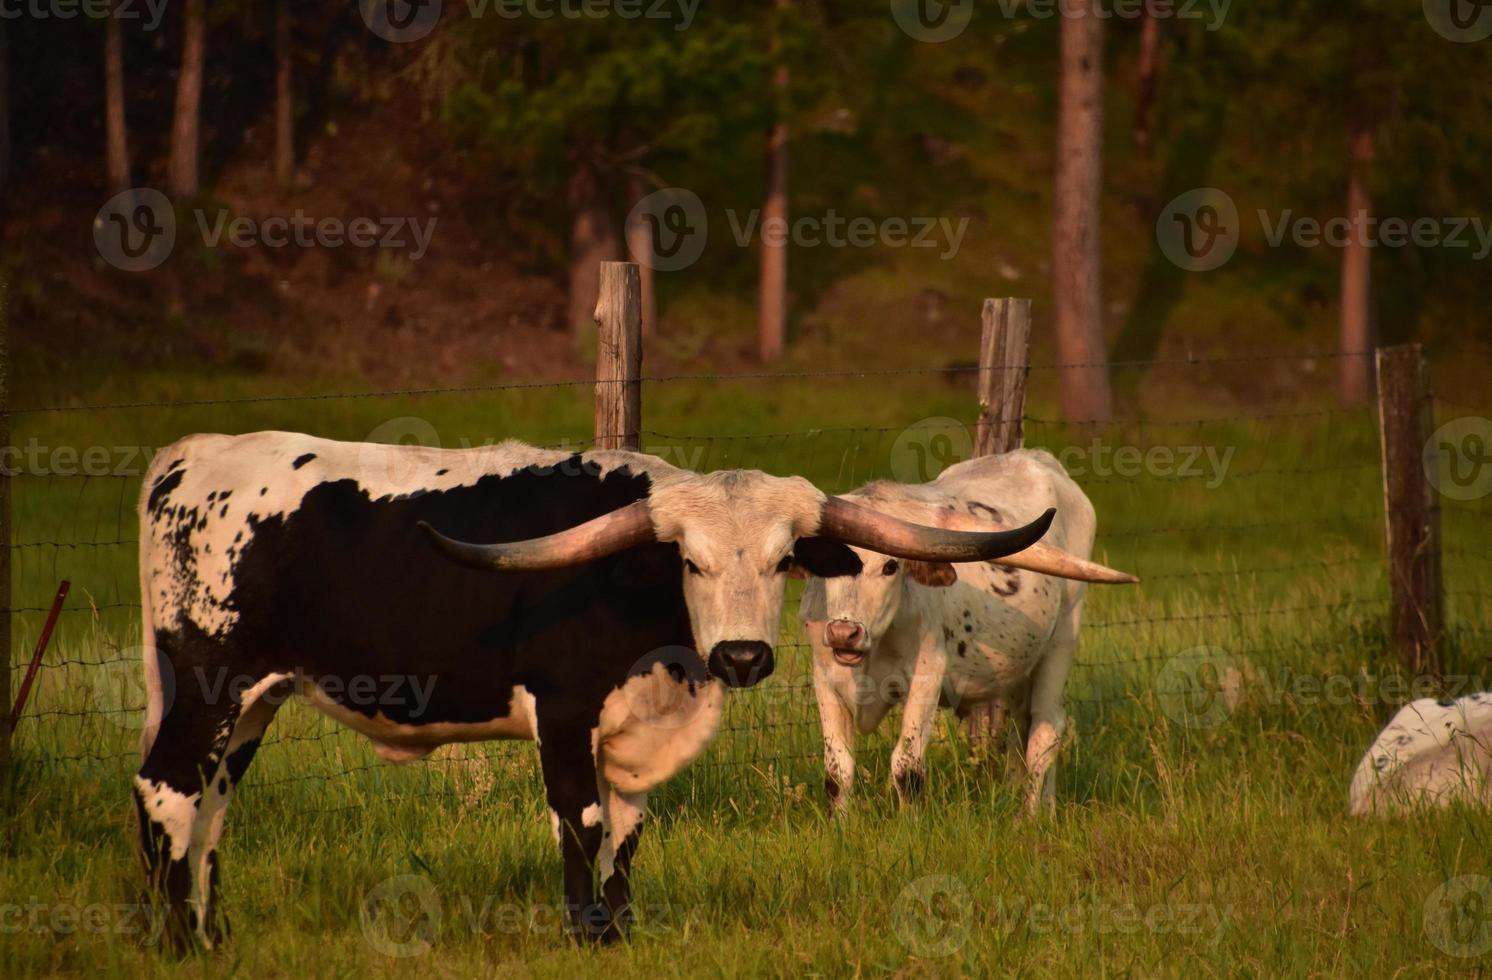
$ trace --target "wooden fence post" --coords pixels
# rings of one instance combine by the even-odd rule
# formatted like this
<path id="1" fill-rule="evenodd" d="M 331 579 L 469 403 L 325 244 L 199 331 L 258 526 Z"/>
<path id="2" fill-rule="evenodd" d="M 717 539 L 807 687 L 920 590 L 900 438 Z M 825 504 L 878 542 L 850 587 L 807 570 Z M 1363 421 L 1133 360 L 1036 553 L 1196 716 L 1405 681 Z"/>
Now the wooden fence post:
<path id="1" fill-rule="evenodd" d="M 1425 467 L 1425 451 L 1434 429 L 1433 404 L 1421 345 L 1410 344 L 1377 350 L 1379 416 L 1385 501 L 1386 549 L 1390 578 L 1394 643 L 1404 666 L 1416 675 L 1440 673 L 1439 647 L 1443 634 L 1444 610 L 1439 501 Z"/>
<path id="2" fill-rule="evenodd" d="M 641 416 L 642 302 L 640 271 L 637 263 L 607 261 L 601 263 L 598 301 L 594 316 L 598 326 L 597 361 L 597 379 L 595 399 L 595 439 L 597 448 L 638 450 L 640 446 Z"/>
<path id="3" fill-rule="evenodd" d="M 1029 365 L 1030 299 L 985 299 L 982 314 L 982 327 L 977 388 L 980 411 L 976 427 L 975 456 L 981 456 L 1009 452 L 1021 447 L 1023 442 L 1023 421 Z M 1000 734 L 994 730 L 996 718 L 994 703 L 975 706 L 965 720 L 966 731 L 973 750 L 990 752 L 997 747 L 990 743 Z"/>
<path id="4" fill-rule="evenodd" d="M 2 450 L 11 445 L 11 429 L 9 387 L 10 376 L 7 283 L 0 278 L 0 669 L 0 704 L 8 710 L 11 700 L 12 651 L 11 647 L 12 609 L 11 567 L 13 530 L 12 523 L 10 455 Z M 8 725 L 0 725 L 0 780 L 9 774 L 10 732 Z"/>

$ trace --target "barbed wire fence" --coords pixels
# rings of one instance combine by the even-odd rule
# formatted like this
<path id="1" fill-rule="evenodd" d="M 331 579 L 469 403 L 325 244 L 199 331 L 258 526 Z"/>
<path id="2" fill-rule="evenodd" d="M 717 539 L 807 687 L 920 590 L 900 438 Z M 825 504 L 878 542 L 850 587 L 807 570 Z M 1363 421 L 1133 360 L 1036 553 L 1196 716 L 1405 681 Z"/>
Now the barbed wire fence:
<path id="1" fill-rule="evenodd" d="M 1093 500 L 1100 521 L 1095 558 L 1141 576 L 1139 589 L 1090 588 L 1078 660 L 1068 687 L 1068 704 L 1079 732 L 1135 710 L 1194 726 L 1230 709 L 1236 686 L 1290 671 L 1299 677 L 1397 657 L 1410 677 L 1433 676 L 1442 691 L 1447 666 L 1478 685 L 1492 623 L 1492 557 L 1483 546 L 1492 518 L 1492 426 L 1485 408 L 1434 395 L 1421 382 L 1394 389 L 1394 404 L 1342 409 L 1282 409 L 1221 417 L 1060 420 L 1025 410 L 1025 378 L 1044 385 L 1069 364 L 1030 364 L 1024 333 L 1008 344 L 990 331 L 1020 330 L 1021 306 L 987 304 L 980 362 L 959 368 L 644 377 L 628 314 L 602 316 L 596 420 L 619 428 L 583 432 L 573 412 L 553 431 L 491 430 L 482 419 L 545 417 L 533 407 L 575 403 L 591 382 L 497 384 L 371 392 L 22 407 L 9 411 L 13 438 L 4 461 L 12 510 L 9 551 L 11 655 L 4 701 L 8 709 L 61 579 L 74 584 L 10 746 L 13 763 L 44 779 L 67 779 L 92 788 L 80 798 L 116 816 L 126 804 L 145 701 L 140 643 L 136 502 L 152 449 L 195 430 L 241 430 L 263 423 L 371 436 L 374 441 L 440 441 L 433 423 L 418 414 L 387 414 L 444 399 L 459 427 L 581 450 L 593 444 L 634 446 L 690 469 L 752 468 L 806 476 L 827 492 L 845 492 L 877 478 L 924 483 L 954 461 L 1020 444 L 1050 451 Z M 499 781 L 538 781 L 531 751 L 520 745 L 457 746 L 403 767 L 385 765 L 359 736 L 304 707 L 280 711 L 237 805 L 312 818 L 371 806 L 490 805 Z M 790 591 L 777 675 L 751 691 L 732 693 L 722 730 L 704 757 L 659 795 L 670 808 L 757 791 L 802 794 L 822 781 L 821 753 L 807 644 L 797 628 L 797 586 Z M 781 431 L 691 432 L 685 417 L 642 425 L 643 390 L 662 396 L 728 384 L 839 386 L 863 400 L 892 382 L 927 386 L 933 403 L 968 407 L 896 426 L 790 427 Z M 1300 355 L 1263 354 L 1114 363 L 1115 374 L 1169 373 L 1195 387 L 1212 377 L 1300 362 Z M 1380 375 L 1410 366 L 1404 377 L 1423 377 L 1418 348 L 1378 354 Z M 1407 504 L 1395 481 L 1422 492 Z M 1395 434 L 1384 418 L 1409 420 Z"/>

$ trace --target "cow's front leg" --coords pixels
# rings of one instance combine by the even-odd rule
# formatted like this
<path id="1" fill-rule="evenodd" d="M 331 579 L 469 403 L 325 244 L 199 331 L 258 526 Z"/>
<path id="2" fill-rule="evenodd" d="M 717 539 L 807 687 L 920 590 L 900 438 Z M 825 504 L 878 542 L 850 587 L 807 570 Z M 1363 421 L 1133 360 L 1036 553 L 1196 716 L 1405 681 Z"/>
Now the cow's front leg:
<path id="1" fill-rule="evenodd" d="M 946 673 L 946 659 L 942 647 L 934 639 L 928 638 L 921 643 L 911 675 L 908 679 L 900 735 L 892 754 L 891 765 L 893 783 L 900 802 L 907 805 L 920 795 L 925 781 L 923 761 L 926 748 L 936 717 Z"/>
<path id="2" fill-rule="evenodd" d="M 814 683 L 824 749 L 825 789 L 831 815 L 840 818 L 847 810 L 852 789 L 855 769 L 854 752 L 856 725 L 855 704 L 845 698 L 846 688 L 853 694 L 855 687 L 855 671 L 836 663 L 828 649 L 815 643 L 813 651 L 814 663 Z"/>
<path id="3" fill-rule="evenodd" d="M 543 704 L 536 705 L 541 766 L 554 830 L 561 850 L 567 923 L 575 939 L 582 943 L 606 940 L 611 930 L 606 906 L 599 900 L 595 872 L 603 837 L 603 818 L 590 727 L 583 721 L 546 718 Z"/>
<path id="4" fill-rule="evenodd" d="M 598 869 L 602 895 L 609 917 L 609 932 L 605 939 L 612 940 L 623 938 L 631 927 L 634 917 L 630 902 L 630 874 L 632 858 L 640 841 L 647 797 L 647 793 L 626 793 L 612 787 L 602 775 L 598 785 L 602 801 L 603 819 L 603 837 L 599 854 Z"/>

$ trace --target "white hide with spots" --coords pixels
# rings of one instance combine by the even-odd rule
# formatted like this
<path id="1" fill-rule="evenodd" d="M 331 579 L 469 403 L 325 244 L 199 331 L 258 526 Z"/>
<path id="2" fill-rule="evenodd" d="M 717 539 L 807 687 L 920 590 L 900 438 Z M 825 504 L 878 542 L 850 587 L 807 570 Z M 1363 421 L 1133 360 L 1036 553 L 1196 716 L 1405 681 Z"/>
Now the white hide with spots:
<path id="1" fill-rule="evenodd" d="M 900 735 L 892 756 L 892 776 L 899 795 L 921 783 L 923 758 L 940 705 L 952 706 L 961 717 L 978 704 L 994 702 L 998 716 L 1013 718 L 1022 737 L 1010 756 L 1011 772 L 1025 771 L 1025 810 L 1053 805 L 1052 768 L 1066 723 L 1064 702 L 1066 678 L 1075 656 L 1086 585 L 990 563 L 956 564 L 957 582 L 940 588 L 913 582 L 906 564 L 857 548 L 865 569 L 857 576 L 810 580 L 800 608 L 813 653 L 815 685 L 825 744 L 826 782 L 836 814 L 847 804 L 853 780 L 855 736 L 874 731 L 894 703 L 904 704 Z M 971 529 L 970 521 L 994 521 L 988 527 L 1020 525 L 1055 507 L 1056 519 L 1043 541 L 1080 558 L 1089 558 L 1097 524 L 1091 503 L 1052 456 L 1042 451 L 1025 450 L 970 460 L 949 468 L 935 482 L 919 485 L 874 483 L 846 496 L 853 501 L 899 518 L 927 525 Z M 868 633 L 868 652 L 857 666 L 838 663 L 824 638 L 824 624 L 832 619 L 859 622 Z"/>
<path id="2" fill-rule="evenodd" d="M 1492 805 L 1492 694 L 1480 693 L 1454 700 L 1419 699 L 1403 707 L 1381 732 L 1357 767 L 1349 791 L 1349 809 L 1354 815 L 1404 813 L 1417 808 L 1442 807 L 1461 802 L 1482 807 Z"/>

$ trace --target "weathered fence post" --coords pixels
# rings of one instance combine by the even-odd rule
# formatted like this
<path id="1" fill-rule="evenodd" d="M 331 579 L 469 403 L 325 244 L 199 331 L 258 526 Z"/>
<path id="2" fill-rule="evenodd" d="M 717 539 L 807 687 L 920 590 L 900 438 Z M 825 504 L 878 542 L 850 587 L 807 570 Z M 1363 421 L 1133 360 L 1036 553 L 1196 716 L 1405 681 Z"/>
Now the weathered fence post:
<path id="1" fill-rule="evenodd" d="M 977 386 L 980 411 L 976 427 L 975 456 L 983 456 L 1007 452 L 1020 448 L 1023 441 L 1023 420 L 1029 364 L 1030 300 L 1006 298 L 984 300 Z M 989 743 L 995 736 L 996 711 L 993 702 L 975 707 L 964 721 L 971 746 L 977 751 L 994 749 Z"/>
<path id="2" fill-rule="evenodd" d="M 640 270 L 636 262 L 601 262 L 599 293 L 594 317 L 598 325 L 597 374 L 595 401 L 595 439 L 597 448 L 638 450 L 640 445 L 641 417 L 642 307 Z"/>
<path id="3" fill-rule="evenodd" d="M 12 524 L 10 454 L 2 451 L 11 444 L 11 427 L 9 389 L 10 371 L 8 344 L 8 295 L 6 282 L 0 278 L 0 669 L 0 704 L 8 708 L 11 703 L 12 651 L 11 647 L 12 609 L 11 568 L 13 530 Z M 9 772 L 10 731 L 8 725 L 0 725 L 0 779 Z"/>
<path id="4" fill-rule="evenodd" d="M 1421 345 L 1410 344 L 1377 350 L 1378 389 L 1386 526 L 1386 549 L 1391 590 L 1393 638 L 1403 664 L 1415 675 L 1440 673 L 1439 648 L 1443 633 L 1443 593 L 1439 501 L 1426 470 L 1426 448 L 1434 429 L 1433 404 Z"/>

